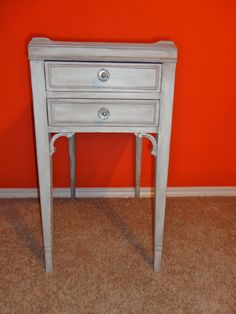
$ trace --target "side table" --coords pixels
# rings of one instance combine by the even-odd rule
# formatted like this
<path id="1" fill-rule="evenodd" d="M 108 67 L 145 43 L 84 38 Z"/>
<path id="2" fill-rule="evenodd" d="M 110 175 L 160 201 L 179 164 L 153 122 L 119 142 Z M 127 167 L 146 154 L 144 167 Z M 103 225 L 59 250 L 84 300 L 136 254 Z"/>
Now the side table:
<path id="1" fill-rule="evenodd" d="M 140 195 L 140 178 L 141 168 L 142 138 L 144 137 L 152 142 L 152 153 L 156 158 L 155 177 L 155 208 L 154 231 L 154 271 L 159 271 L 161 263 L 164 225 L 168 168 L 174 89 L 175 71 L 177 59 L 177 49 L 173 42 L 163 41 L 151 44 L 71 42 L 53 41 L 47 38 L 33 38 L 30 42 L 28 48 L 30 63 L 32 85 L 39 182 L 46 272 L 53 271 L 52 253 L 52 156 L 55 151 L 54 144 L 59 137 L 66 136 L 69 140 L 71 195 L 75 198 L 75 134 L 83 132 L 122 132 L 136 134 L 136 196 Z"/>

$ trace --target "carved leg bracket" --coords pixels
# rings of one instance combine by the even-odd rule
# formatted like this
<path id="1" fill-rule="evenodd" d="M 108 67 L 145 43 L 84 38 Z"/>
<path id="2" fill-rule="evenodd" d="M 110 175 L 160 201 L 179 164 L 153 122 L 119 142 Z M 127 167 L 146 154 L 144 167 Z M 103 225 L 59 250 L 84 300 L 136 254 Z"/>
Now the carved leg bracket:
<path id="1" fill-rule="evenodd" d="M 56 151 L 56 149 L 54 145 L 55 141 L 59 138 L 63 136 L 67 137 L 68 138 L 72 137 L 75 133 L 70 133 L 66 132 L 68 133 L 58 133 L 51 137 L 50 142 L 50 155 L 52 156 Z"/>
<path id="2" fill-rule="evenodd" d="M 146 133 L 135 133 L 136 136 L 140 138 L 144 137 L 150 140 L 152 144 L 152 149 L 151 154 L 155 156 L 157 156 L 157 142 L 154 136 L 151 135 Z"/>

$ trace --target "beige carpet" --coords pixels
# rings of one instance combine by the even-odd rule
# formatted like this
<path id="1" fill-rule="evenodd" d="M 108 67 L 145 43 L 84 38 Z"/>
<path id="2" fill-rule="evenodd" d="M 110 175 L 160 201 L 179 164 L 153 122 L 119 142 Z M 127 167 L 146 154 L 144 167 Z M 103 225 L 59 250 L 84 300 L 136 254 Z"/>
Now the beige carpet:
<path id="1" fill-rule="evenodd" d="M 44 313 L 64 313 L 68 314 L 79 313 L 83 314 L 90 313 L 128 313 L 142 314 L 155 313 L 212 313 L 227 314 L 236 313 L 236 198 L 224 198 L 172 198 L 167 201 L 163 262 L 161 272 L 156 274 L 152 270 L 153 207 L 151 199 L 58 199 L 54 201 L 54 272 L 48 275 L 44 271 L 39 205 L 36 199 L 21 199 L 0 200 L 0 254 L 0 313 Z"/>

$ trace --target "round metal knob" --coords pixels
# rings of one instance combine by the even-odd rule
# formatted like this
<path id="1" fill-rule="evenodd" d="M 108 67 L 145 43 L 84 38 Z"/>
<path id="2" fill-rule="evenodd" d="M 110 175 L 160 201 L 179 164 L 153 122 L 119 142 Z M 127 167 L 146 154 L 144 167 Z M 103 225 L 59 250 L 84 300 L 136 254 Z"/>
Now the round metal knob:
<path id="1" fill-rule="evenodd" d="M 109 118 L 110 117 L 110 113 L 109 109 L 105 108 L 101 108 L 100 110 L 99 108 L 98 114 L 99 118 L 102 118 L 100 119 L 105 120 Z"/>
<path id="2" fill-rule="evenodd" d="M 98 71 L 97 76 L 100 81 L 105 82 L 109 80 L 110 76 L 110 75 L 109 71 L 105 69 L 102 69 Z"/>

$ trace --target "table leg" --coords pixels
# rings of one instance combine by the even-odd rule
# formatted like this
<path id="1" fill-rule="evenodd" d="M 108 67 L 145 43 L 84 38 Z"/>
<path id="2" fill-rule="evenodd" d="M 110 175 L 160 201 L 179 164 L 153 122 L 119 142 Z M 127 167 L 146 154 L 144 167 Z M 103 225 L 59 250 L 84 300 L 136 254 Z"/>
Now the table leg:
<path id="1" fill-rule="evenodd" d="M 138 197 L 140 196 L 140 182 L 141 174 L 142 156 L 142 137 L 140 137 L 136 135 L 136 157 L 135 174 L 135 196 Z"/>
<path id="2" fill-rule="evenodd" d="M 73 198 L 75 198 L 76 194 L 76 172 L 75 174 L 76 169 L 75 165 L 76 155 L 76 134 L 75 134 L 71 137 L 69 137 L 69 150 L 70 168 L 70 178 L 71 196 Z"/>
<path id="3" fill-rule="evenodd" d="M 52 210 L 53 206 L 52 191 L 52 159 L 49 152 L 49 137 L 48 139 L 48 143 L 40 148 L 39 143 L 37 146 L 38 172 L 39 176 L 40 196 L 41 214 L 42 220 L 43 238 L 44 246 L 45 262 L 45 266 L 46 272 L 50 272 L 53 270 L 52 257 Z"/>
<path id="4" fill-rule="evenodd" d="M 53 268 L 52 263 L 52 192 L 52 171 L 50 151 L 50 135 L 48 134 L 47 115 L 46 99 L 45 84 L 44 86 L 45 79 L 44 62 L 41 60 L 31 60 L 30 65 L 31 73 L 34 110 L 34 116 L 36 140 L 37 158 L 38 170 L 41 212 L 42 222 L 45 263 L 46 272 L 51 272 Z"/>
<path id="5" fill-rule="evenodd" d="M 165 215 L 166 195 L 168 173 L 169 155 L 170 143 L 173 100 L 174 87 L 175 67 L 175 63 L 163 63 L 162 89 L 161 94 L 166 96 L 161 99 L 160 116 L 160 122 L 158 131 L 157 148 L 156 164 L 155 177 L 155 215 L 154 224 L 155 228 L 154 233 L 154 271 L 158 271 L 160 270 L 162 254 L 164 224 Z"/>
<path id="6" fill-rule="evenodd" d="M 154 211 L 154 266 L 154 271 L 156 272 L 160 271 L 162 256 L 163 242 L 164 224 L 165 216 L 166 194 L 166 186 L 167 174 L 164 167 L 162 158 L 161 149 L 160 145 L 158 145 L 158 153 L 155 159 L 155 188 Z M 158 142 L 158 137 L 157 140 Z"/>
<path id="7" fill-rule="evenodd" d="M 52 209 L 53 205 L 52 190 L 52 159 L 50 155 L 50 151 L 49 146 L 51 135 L 47 133 L 43 132 L 38 133 L 36 137 L 37 157 L 38 170 L 39 184 L 39 190 L 41 210 L 42 227 L 43 233 L 43 237 L 45 260 L 45 266 L 46 272 L 50 272 L 53 270 L 52 259 Z"/>

